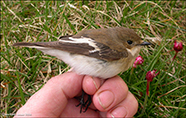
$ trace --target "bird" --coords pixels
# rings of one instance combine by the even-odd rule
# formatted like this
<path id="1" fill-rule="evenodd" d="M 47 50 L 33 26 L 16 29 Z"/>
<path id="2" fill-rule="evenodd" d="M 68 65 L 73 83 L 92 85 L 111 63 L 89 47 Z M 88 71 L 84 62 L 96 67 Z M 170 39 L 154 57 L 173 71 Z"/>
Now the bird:
<path id="1" fill-rule="evenodd" d="M 141 37 L 136 34 L 134 30 L 124 27 L 114 27 L 112 28 L 107 28 L 93 29 L 83 30 L 74 35 L 59 36 L 58 41 L 42 42 L 22 42 L 14 43 L 13 46 L 20 46 L 24 47 L 35 48 L 41 51 L 46 54 L 56 57 L 72 67 L 71 71 L 73 71 L 81 75 L 88 75 L 93 77 L 97 77 L 103 79 L 107 79 L 127 70 L 131 67 L 135 59 L 139 54 L 141 47 L 146 45 L 150 45 L 151 43 L 143 41 Z M 91 100 L 84 102 L 83 98 L 81 98 L 80 102 L 77 106 L 81 105 L 80 112 L 81 114 L 83 108 L 85 108 L 85 113 L 90 103 L 91 105 Z M 84 93 L 83 92 L 82 97 L 83 97 Z"/>

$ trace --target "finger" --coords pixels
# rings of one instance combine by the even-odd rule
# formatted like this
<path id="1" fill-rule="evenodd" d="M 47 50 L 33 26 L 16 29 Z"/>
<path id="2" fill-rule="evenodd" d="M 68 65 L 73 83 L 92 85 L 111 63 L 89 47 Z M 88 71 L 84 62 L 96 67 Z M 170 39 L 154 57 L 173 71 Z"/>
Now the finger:
<path id="1" fill-rule="evenodd" d="M 98 89 L 100 87 L 101 83 L 102 80 L 99 78 L 89 76 L 85 76 L 83 80 L 82 89 L 83 87 L 83 89 L 87 94 L 91 95 L 95 94 L 95 93 Z"/>
<path id="2" fill-rule="evenodd" d="M 89 76 L 85 76 L 83 80 L 83 82 L 82 87 L 86 94 L 91 95 L 95 94 L 96 92 L 104 81 L 106 80 L 95 77 Z M 88 107 L 95 110 L 96 110 L 96 106 L 95 108 L 94 104 L 92 104 Z M 85 99 L 87 99 L 86 97 Z"/>
<path id="3" fill-rule="evenodd" d="M 124 81 L 118 76 L 116 76 L 114 77 L 109 79 L 104 82 L 103 84 L 98 90 L 93 97 L 93 102 L 96 108 L 100 111 L 107 111 L 118 104 L 119 103 L 124 100 L 127 95 L 128 91 L 128 88 Z"/>
<path id="4" fill-rule="evenodd" d="M 136 99 L 132 93 L 128 92 L 128 94 L 126 98 L 120 103 L 115 107 L 112 109 L 107 113 L 107 117 L 124 117 L 129 118 L 127 117 L 132 117 L 136 114 L 138 107 L 138 103 Z"/>
<path id="5" fill-rule="evenodd" d="M 24 114 L 29 112 L 32 116 L 59 116 L 63 110 L 66 106 L 67 102 L 69 98 L 73 98 L 75 96 L 81 91 L 82 81 L 84 76 L 80 75 L 78 75 L 72 72 L 68 72 L 61 75 L 59 75 L 50 79 L 39 91 L 32 96 L 31 97 L 22 108 L 18 110 L 17 114 Z"/>

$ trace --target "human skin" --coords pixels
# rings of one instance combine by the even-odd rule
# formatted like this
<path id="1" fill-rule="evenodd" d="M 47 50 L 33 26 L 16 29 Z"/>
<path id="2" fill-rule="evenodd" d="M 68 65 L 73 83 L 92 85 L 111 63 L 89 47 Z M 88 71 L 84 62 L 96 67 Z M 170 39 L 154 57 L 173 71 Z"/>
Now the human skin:
<path id="1" fill-rule="evenodd" d="M 101 79 L 89 76 L 79 75 L 73 72 L 69 72 L 53 77 L 38 91 L 28 99 L 24 106 L 19 109 L 14 117 L 25 117 L 27 114 L 27 117 L 55 117 L 88 117 L 86 116 L 93 117 L 130 117 L 134 116 L 137 111 L 138 107 L 138 103 L 134 96 L 128 90 L 128 88 L 124 81 L 118 76 L 113 77 L 106 80 Z M 79 104 L 79 100 L 77 100 L 77 97 L 81 96 L 82 89 L 88 94 L 92 96 L 92 100 L 93 102 L 85 113 L 80 113 L 80 107 L 76 107 L 75 105 Z"/>

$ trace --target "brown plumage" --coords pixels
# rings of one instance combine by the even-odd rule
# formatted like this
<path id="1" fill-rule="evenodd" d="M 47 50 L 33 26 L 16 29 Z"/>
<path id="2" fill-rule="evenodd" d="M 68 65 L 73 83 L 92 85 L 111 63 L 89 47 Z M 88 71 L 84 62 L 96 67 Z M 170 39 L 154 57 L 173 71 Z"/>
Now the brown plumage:
<path id="1" fill-rule="evenodd" d="M 126 49 L 127 48 L 131 49 L 136 44 L 130 45 L 126 42 L 129 40 L 131 40 L 137 44 L 140 44 L 142 41 L 140 37 L 132 30 L 127 28 L 121 27 L 115 27 L 117 28 L 99 29 L 85 30 L 81 31 L 75 35 L 65 36 L 63 36 L 59 37 L 59 40 L 68 41 L 72 41 L 68 38 L 70 37 L 74 38 L 78 38 L 77 39 L 82 37 L 91 38 L 94 42 L 97 47 L 100 48 L 100 51 L 96 51 L 91 53 L 90 50 L 94 50 L 95 47 L 90 46 L 88 43 L 74 43 L 58 41 L 50 42 L 42 42 L 30 43 L 22 42 L 13 44 L 13 46 L 19 46 L 30 47 L 34 46 L 45 47 L 66 51 L 73 54 L 78 54 L 96 58 L 99 59 L 101 59 L 107 61 L 120 60 L 118 59 L 124 58 L 128 56 L 128 53 Z"/>

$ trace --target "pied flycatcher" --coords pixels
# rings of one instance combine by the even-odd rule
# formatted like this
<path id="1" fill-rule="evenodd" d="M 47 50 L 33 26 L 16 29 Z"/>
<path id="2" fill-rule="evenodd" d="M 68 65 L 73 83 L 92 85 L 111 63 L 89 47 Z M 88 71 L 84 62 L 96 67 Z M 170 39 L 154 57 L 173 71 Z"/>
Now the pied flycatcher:
<path id="1" fill-rule="evenodd" d="M 151 44 L 147 42 L 143 42 L 141 38 L 131 29 L 126 28 L 122 27 L 116 27 L 114 28 L 94 29 L 88 30 L 84 30 L 79 32 L 75 35 L 64 36 L 60 36 L 58 41 L 48 42 L 37 42 L 33 43 L 23 42 L 19 42 L 12 45 L 15 46 L 20 46 L 39 49 L 46 54 L 54 56 L 63 61 L 72 67 L 72 71 L 75 71 L 77 74 L 88 75 L 95 77 L 98 77 L 102 79 L 107 79 L 112 77 L 118 74 L 118 73 L 126 71 L 133 63 L 135 59 L 138 55 L 141 47 L 145 45 Z M 86 107 L 85 112 L 92 101 L 88 103 L 83 101 L 82 103 L 80 102 L 81 106 L 80 113 L 83 107 Z"/>

